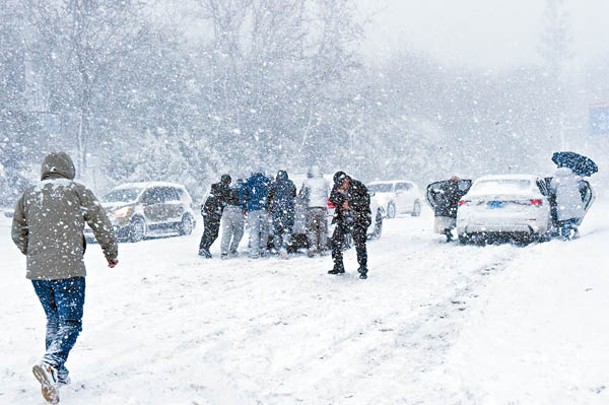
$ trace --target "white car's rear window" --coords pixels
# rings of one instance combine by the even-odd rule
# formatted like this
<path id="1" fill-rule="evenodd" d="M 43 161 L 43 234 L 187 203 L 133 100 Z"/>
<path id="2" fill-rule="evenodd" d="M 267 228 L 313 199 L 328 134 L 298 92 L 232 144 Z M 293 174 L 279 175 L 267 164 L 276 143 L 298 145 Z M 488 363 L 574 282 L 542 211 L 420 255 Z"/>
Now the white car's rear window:
<path id="1" fill-rule="evenodd" d="M 529 180 L 523 179 L 494 179 L 492 180 L 481 180 L 473 185 L 471 192 L 479 194 L 500 194 L 515 193 L 530 190 L 531 184 Z"/>

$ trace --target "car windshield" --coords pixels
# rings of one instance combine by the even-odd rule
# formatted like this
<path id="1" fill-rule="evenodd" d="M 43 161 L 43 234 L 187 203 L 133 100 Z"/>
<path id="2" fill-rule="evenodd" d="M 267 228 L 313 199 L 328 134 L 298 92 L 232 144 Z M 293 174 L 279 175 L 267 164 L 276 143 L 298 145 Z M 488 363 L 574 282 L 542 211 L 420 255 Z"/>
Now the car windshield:
<path id="1" fill-rule="evenodd" d="M 483 194 L 491 193 L 496 194 L 512 193 L 525 191 L 530 189 L 530 181 L 525 179 L 491 179 L 477 182 L 472 188 L 472 192 Z"/>
<path id="2" fill-rule="evenodd" d="M 386 192 L 391 192 L 392 188 L 392 185 L 383 183 L 382 184 L 376 183 L 378 184 L 371 184 L 367 186 L 368 190 L 371 192 L 381 193 Z"/>
<path id="3" fill-rule="evenodd" d="M 135 201 L 141 192 L 141 188 L 121 188 L 123 189 L 118 189 L 111 191 L 102 197 L 102 202 L 123 202 L 127 203 Z"/>

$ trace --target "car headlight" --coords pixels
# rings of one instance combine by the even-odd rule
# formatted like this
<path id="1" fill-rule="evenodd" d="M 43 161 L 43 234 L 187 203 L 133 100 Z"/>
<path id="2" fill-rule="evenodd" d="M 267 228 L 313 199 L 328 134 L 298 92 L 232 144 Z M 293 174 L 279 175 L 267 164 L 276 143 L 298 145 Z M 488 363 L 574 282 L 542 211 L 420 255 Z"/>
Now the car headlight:
<path id="1" fill-rule="evenodd" d="M 113 213 L 114 218 L 118 220 L 119 219 L 123 219 L 129 217 L 133 212 L 133 208 L 131 207 L 124 207 L 120 209 L 119 209 Z"/>

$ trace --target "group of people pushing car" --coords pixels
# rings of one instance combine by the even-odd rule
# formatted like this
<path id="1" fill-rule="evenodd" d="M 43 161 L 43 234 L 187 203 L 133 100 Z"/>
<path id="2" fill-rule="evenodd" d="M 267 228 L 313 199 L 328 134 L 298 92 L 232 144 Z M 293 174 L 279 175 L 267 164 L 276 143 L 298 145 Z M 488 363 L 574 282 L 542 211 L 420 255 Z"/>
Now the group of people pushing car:
<path id="1" fill-rule="evenodd" d="M 333 222 L 336 226 L 331 238 L 331 252 L 334 265 L 328 274 L 340 274 L 345 273 L 342 254 L 345 235 L 351 233 L 356 249 L 360 278 L 365 279 L 368 274 L 366 240 L 367 229 L 371 223 L 370 198 L 368 191 L 363 183 L 352 178 L 342 171 L 336 172 L 333 177 L 333 186 L 324 178 L 318 166 L 311 166 L 299 191 L 285 170 L 279 170 L 274 179 L 267 177 L 262 169 L 256 170 L 247 180 L 239 179 L 233 184 L 231 176 L 227 174 L 222 175 L 219 182 L 212 184 L 210 192 L 201 209 L 204 222 L 204 230 L 199 246 L 199 257 L 212 258 L 210 248 L 222 230 L 220 249 L 222 259 L 238 256 L 238 247 L 244 234 L 246 219 L 249 229 L 249 257 L 256 259 L 272 252 L 287 260 L 291 246 L 296 213 L 296 198 L 300 199 L 306 208 L 305 218 L 308 256 L 323 255 L 327 250 L 327 227 L 328 203 L 335 207 Z"/>

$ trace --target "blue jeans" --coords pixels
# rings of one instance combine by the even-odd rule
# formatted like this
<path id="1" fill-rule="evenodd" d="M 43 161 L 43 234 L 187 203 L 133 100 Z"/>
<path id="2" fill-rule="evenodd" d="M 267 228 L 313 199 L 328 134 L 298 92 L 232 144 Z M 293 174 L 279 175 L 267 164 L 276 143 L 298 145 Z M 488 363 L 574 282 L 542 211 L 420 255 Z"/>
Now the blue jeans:
<path id="1" fill-rule="evenodd" d="M 68 373 L 65 364 L 69 354 L 74 345 L 82 327 L 83 308 L 85 296 L 85 277 L 75 277 L 66 279 L 52 280 L 32 280 L 32 284 L 45 312 L 47 320 L 45 345 L 47 349 L 42 361 L 51 365 L 59 371 L 59 380 L 66 380 Z"/>

